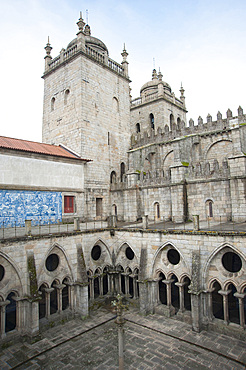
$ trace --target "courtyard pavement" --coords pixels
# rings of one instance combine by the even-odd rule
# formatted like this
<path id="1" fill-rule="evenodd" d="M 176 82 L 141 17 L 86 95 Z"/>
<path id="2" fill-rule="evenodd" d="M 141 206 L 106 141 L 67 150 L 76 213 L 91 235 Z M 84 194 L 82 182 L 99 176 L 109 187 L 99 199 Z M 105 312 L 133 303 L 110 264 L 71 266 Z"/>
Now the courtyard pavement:
<path id="1" fill-rule="evenodd" d="M 173 370 L 180 369 L 231 369 L 246 369 L 246 342 L 220 334 L 205 331 L 198 333 L 191 331 L 190 325 L 173 319 L 165 318 L 157 314 L 145 316 L 141 316 L 133 309 L 125 314 L 126 321 L 125 326 L 125 369 L 169 369 Z M 112 313 L 101 308 L 92 313 L 88 319 L 84 320 L 76 319 L 50 328 L 41 334 L 41 338 L 34 343 L 20 342 L 8 346 L 3 344 L 0 354 L 0 369 L 108 369 L 118 369 L 117 327 L 114 321 L 115 317 Z"/>

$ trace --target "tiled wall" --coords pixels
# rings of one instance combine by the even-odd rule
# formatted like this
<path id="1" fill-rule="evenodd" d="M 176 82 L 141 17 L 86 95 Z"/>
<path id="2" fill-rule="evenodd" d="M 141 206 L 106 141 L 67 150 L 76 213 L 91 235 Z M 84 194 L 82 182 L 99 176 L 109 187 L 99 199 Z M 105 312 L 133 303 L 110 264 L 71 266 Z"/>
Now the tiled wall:
<path id="1" fill-rule="evenodd" d="M 33 225 L 42 224 L 47 224 L 48 222 L 55 223 L 62 220 L 62 196 L 61 192 L 30 191 L 1 190 L 0 191 L 0 227 L 3 227 L 3 221 L 4 223 L 4 227 L 14 227 L 16 221 L 16 226 L 24 226 L 26 219 L 31 219 Z"/>

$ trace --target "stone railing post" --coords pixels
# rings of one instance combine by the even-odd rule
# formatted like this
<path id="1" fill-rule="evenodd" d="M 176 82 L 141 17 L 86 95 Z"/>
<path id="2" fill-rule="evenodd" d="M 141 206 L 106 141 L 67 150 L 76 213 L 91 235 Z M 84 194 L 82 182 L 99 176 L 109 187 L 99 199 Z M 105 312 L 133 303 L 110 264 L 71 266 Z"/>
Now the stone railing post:
<path id="1" fill-rule="evenodd" d="M 30 236 L 31 234 L 31 220 L 27 220 L 29 219 L 25 220 L 25 235 Z"/>
<path id="2" fill-rule="evenodd" d="M 142 219 L 143 219 L 143 229 L 147 229 L 148 227 L 148 215 L 144 215 Z"/>
<path id="3" fill-rule="evenodd" d="M 200 230 L 199 221 L 199 215 L 193 215 L 193 227 L 194 231 L 198 231 Z"/>

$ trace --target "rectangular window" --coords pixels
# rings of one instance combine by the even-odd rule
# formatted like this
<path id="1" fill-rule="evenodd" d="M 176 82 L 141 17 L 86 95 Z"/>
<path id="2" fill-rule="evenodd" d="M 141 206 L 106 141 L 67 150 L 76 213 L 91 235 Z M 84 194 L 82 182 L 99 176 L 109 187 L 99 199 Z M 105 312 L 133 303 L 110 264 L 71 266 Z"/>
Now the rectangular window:
<path id="1" fill-rule="evenodd" d="M 75 203 L 74 198 L 76 197 L 72 196 L 64 196 L 64 213 L 74 213 L 74 207 Z"/>
<path id="2" fill-rule="evenodd" d="M 98 216 L 102 216 L 102 198 L 96 198 L 96 214 L 97 218 Z"/>

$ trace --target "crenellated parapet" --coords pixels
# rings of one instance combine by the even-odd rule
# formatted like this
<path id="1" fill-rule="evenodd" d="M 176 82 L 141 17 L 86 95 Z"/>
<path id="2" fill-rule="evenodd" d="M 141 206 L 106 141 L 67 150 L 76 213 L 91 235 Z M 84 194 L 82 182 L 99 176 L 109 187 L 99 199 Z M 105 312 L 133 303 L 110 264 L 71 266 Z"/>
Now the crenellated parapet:
<path id="1" fill-rule="evenodd" d="M 92 36 L 91 37 L 91 33 L 90 26 L 84 22 L 82 17 L 82 13 L 80 13 L 80 17 L 77 23 L 79 30 L 76 38 L 69 43 L 66 49 L 62 48 L 59 55 L 52 59 L 51 52 L 52 48 L 50 44 L 49 39 L 45 47 L 46 52 L 45 61 L 45 67 L 44 76 L 49 73 L 56 69 L 65 64 L 80 54 L 86 55 L 87 57 L 92 59 L 98 63 L 110 69 L 116 73 L 124 77 L 128 78 L 128 63 L 127 58 L 128 54 L 125 48 L 125 44 L 122 54 L 123 60 L 121 64 L 109 58 L 108 54 L 108 50 L 105 44 L 100 40 Z"/>
<path id="2" fill-rule="evenodd" d="M 237 116 L 233 116 L 232 111 L 228 108 L 225 118 L 222 118 L 222 114 L 219 111 L 217 114 L 217 120 L 215 121 L 212 120 L 212 116 L 208 114 L 205 122 L 200 115 L 198 119 L 196 126 L 193 119 L 189 120 L 188 126 L 186 126 L 184 121 L 182 121 L 178 124 L 179 123 L 173 123 L 171 129 L 167 123 L 163 128 L 160 127 L 156 130 L 150 129 L 147 131 L 132 134 L 131 139 L 131 147 L 132 149 L 140 147 L 146 145 L 154 143 L 159 143 L 173 141 L 171 140 L 186 138 L 187 136 L 198 135 L 207 135 L 224 131 L 229 130 L 238 129 L 246 124 L 246 114 L 243 113 L 243 109 L 239 106 Z"/>

